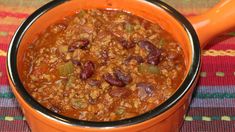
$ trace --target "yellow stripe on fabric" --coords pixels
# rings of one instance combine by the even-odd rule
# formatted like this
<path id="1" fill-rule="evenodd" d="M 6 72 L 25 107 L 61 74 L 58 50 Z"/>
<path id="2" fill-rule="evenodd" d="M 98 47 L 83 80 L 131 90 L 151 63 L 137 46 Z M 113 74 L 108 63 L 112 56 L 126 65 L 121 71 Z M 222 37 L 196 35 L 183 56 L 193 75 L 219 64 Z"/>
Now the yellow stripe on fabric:
<path id="1" fill-rule="evenodd" d="M 193 118 L 190 116 L 186 116 L 185 119 L 185 121 L 193 121 Z"/>
<path id="2" fill-rule="evenodd" d="M 26 120 L 24 116 L 0 116 L 0 121 L 8 121 L 11 122 L 9 121 L 23 120 L 23 121 Z"/>
<path id="3" fill-rule="evenodd" d="M 0 77 L 4 76 L 3 75 L 3 74 L 0 70 Z"/>
<path id="4" fill-rule="evenodd" d="M 49 2 L 50 1 L 52 0 L 0 0 L 1 5 L 12 6 L 28 7 L 34 7 L 36 6 L 45 4 Z"/>
<path id="5" fill-rule="evenodd" d="M 225 75 L 225 73 L 223 72 L 216 72 L 216 76 L 220 77 L 224 77 Z"/>
<path id="6" fill-rule="evenodd" d="M 0 56 L 6 56 L 7 54 L 7 52 L 0 49 Z"/>
<path id="7" fill-rule="evenodd" d="M 202 120 L 205 121 L 211 121 L 211 117 L 206 116 L 202 116 Z"/>
<path id="8" fill-rule="evenodd" d="M 18 25 L 22 23 L 25 18 L 15 18 L 7 16 L 8 17 L 2 18 L 0 20 L 0 24 L 13 25 Z"/>
<path id="9" fill-rule="evenodd" d="M 1 32 L 0 30 L 0 37 L 4 37 L 13 36 L 14 34 L 14 32 Z"/>
<path id="10" fill-rule="evenodd" d="M 222 115 L 221 120 L 226 121 L 231 121 L 231 118 L 228 116 L 223 116 Z"/>
<path id="11" fill-rule="evenodd" d="M 201 72 L 200 75 L 200 77 L 206 77 L 207 75 L 207 73 L 205 72 Z"/>
<path id="12" fill-rule="evenodd" d="M 230 49 L 228 50 L 203 50 L 202 53 L 203 56 L 235 56 L 235 50 Z"/>
<path id="13" fill-rule="evenodd" d="M 0 30 L 0 36 L 7 36 L 8 34 L 8 32 L 1 32 Z"/>
<path id="14" fill-rule="evenodd" d="M 196 116 L 186 116 L 185 115 L 184 120 L 189 122 L 194 121 L 203 121 L 207 122 L 214 121 L 235 121 L 235 116 L 226 116 L 228 115 L 220 116 L 198 116 L 194 115 Z"/>
<path id="15" fill-rule="evenodd" d="M 14 119 L 14 117 L 6 116 L 5 119 L 7 121 L 13 121 Z"/>
<path id="16" fill-rule="evenodd" d="M 29 7 L 23 8 L 19 6 L 8 6 L 0 5 L 0 11 L 10 12 L 14 12 L 27 13 L 31 13 L 35 11 L 35 10 L 39 7 L 41 6 L 33 7 Z"/>

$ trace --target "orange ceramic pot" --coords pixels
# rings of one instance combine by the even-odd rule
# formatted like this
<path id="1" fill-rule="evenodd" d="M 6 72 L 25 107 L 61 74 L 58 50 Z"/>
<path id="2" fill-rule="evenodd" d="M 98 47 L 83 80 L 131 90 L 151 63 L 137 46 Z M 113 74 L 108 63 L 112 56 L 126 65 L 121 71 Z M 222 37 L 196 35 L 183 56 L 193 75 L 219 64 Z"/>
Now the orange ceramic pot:
<path id="1" fill-rule="evenodd" d="M 135 131 L 152 131 L 150 132 L 162 131 L 166 132 L 179 131 L 183 121 L 184 116 L 189 106 L 194 89 L 197 81 L 200 68 L 200 46 L 204 47 L 207 41 L 220 33 L 222 33 L 234 27 L 235 23 L 235 9 L 235 0 L 224 0 L 209 12 L 197 17 L 190 18 L 191 24 L 187 19 L 174 9 L 168 5 L 160 1 L 154 0 L 93 0 L 55 0 L 45 5 L 32 14 L 19 28 L 15 34 L 10 45 L 7 58 L 7 68 L 9 81 L 12 89 L 20 105 L 28 123 L 32 131 L 42 132 L 47 131 L 53 132 L 66 131 L 72 132 L 79 131 L 94 131 L 98 132 L 117 131 L 126 131 L 130 132 Z M 185 56 L 185 61 L 187 68 L 187 74 L 184 80 L 176 92 L 167 100 L 159 106 L 152 110 L 136 117 L 119 121 L 105 122 L 94 122 L 77 120 L 66 117 L 53 112 L 45 108 L 34 100 L 27 92 L 20 80 L 20 76 L 22 72 L 23 54 L 31 42 L 36 38 L 38 34 L 42 32 L 51 24 L 52 24 L 66 16 L 73 14 L 81 9 L 93 9 L 91 8 L 114 9 L 127 11 L 158 24 L 165 30 L 171 34 L 182 46 Z"/>

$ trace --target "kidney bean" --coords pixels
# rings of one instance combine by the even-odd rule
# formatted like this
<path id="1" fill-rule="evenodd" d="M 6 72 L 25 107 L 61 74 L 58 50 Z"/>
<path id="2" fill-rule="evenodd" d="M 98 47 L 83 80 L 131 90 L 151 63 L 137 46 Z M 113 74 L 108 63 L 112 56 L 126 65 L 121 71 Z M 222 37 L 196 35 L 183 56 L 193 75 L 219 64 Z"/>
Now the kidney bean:
<path id="1" fill-rule="evenodd" d="M 133 80 L 131 76 L 122 72 L 120 69 L 115 69 L 114 71 L 114 75 L 121 81 L 125 84 L 127 85 L 128 84 Z"/>
<path id="2" fill-rule="evenodd" d="M 148 56 L 147 57 L 147 63 L 154 65 L 158 65 L 160 61 L 161 55 L 161 50 L 155 46 L 155 45 L 150 42 L 146 40 L 141 41 L 139 42 L 139 46 L 149 52 Z"/>
<path id="3" fill-rule="evenodd" d="M 136 55 L 138 56 L 134 56 L 132 55 L 128 57 L 124 62 L 125 65 L 126 63 L 126 65 L 132 60 L 137 60 L 135 61 L 139 64 L 144 63 L 144 61 L 143 57 Z"/>
<path id="4" fill-rule="evenodd" d="M 121 40 L 120 43 L 124 49 L 130 49 L 135 47 L 135 43 L 133 41 Z"/>
<path id="5" fill-rule="evenodd" d="M 88 48 L 87 47 L 89 44 L 90 43 L 89 40 L 85 39 L 83 40 L 78 40 L 73 43 L 68 47 L 68 51 L 71 52 L 72 52 L 79 48 L 82 49 Z"/>
<path id="6" fill-rule="evenodd" d="M 144 61 L 143 57 L 139 56 L 135 56 L 133 57 L 137 62 L 138 64 L 143 63 L 144 63 Z"/>
<path id="7" fill-rule="evenodd" d="M 104 80 L 111 85 L 114 86 L 122 87 L 125 86 L 125 83 L 120 80 L 115 76 L 113 76 L 109 73 L 104 75 L 103 76 Z"/>
<path id="8" fill-rule="evenodd" d="M 85 80 L 89 78 L 93 75 L 95 70 L 95 66 L 93 62 L 92 61 L 89 61 L 85 62 L 85 63 L 82 68 L 80 75 L 80 78 L 83 80 Z"/>
<path id="9" fill-rule="evenodd" d="M 120 99 L 120 97 L 124 98 L 128 97 L 131 93 L 129 89 L 122 87 L 124 88 L 114 87 L 112 89 L 111 88 L 109 92 L 110 96 L 115 97 L 119 97 Z"/>
<path id="10" fill-rule="evenodd" d="M 150 42 L 146 40 L 143 40 L 139 42 L 139 46 L 149 52 L 151 52 L 155 50 L 156 50 L 157 47 L 153 44 Z"/>
<path id="11" fill-rule="evenodd" d="M 154 91 L 152 90 L 154 89 L 152 85 L 148 83 L 140 82 L 141 83 L 137 83 L 136 87 L 138 88 L 138 95 L 141 100 L 143 100 L 147 97 L 152 96 Z"/>
<path id="12" fill-rule="evenodd" d="M 147 57 L 147 63 L 154 65 L 158 65 L 160 62 L 161 54 L 161 50 L 157 48 L 156 49 L 149 53 Z"/>

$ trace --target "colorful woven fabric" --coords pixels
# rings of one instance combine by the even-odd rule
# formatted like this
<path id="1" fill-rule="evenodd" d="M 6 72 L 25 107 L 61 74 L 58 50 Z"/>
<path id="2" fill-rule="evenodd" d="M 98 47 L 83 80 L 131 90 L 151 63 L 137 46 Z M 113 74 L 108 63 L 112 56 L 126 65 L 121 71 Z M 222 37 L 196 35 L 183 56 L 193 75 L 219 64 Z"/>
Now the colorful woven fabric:
<path id="1" fill-rule="evenodd" d="M 211 41 L 209 45 L 203 50 L 202 59 L 202 69 L 197 87 L 192 102 L 181 131 L 184 132 L 203 132 L 207 131 L 220 132 L 229 132 L 235 131 L 235 33 L 230 33 L 218 37 Z M 36 9 L 47 2 L 49 0 L 39 0 L 35 1 L 23 0 L 0 0 L 0 132 L 26 132 L 30 131 L 28 126 L 16 100 L 9 87 L 5 67 L 7 49 L 12 36 L 19 25 L 26 17 Z M 170 0 L 165 0 L 185 13 L 197 13 L 202 12 L 217 2 L 219 0 L 211 0 L 200 2 L 193 0 L 175 0 L 174 2 Z"/>

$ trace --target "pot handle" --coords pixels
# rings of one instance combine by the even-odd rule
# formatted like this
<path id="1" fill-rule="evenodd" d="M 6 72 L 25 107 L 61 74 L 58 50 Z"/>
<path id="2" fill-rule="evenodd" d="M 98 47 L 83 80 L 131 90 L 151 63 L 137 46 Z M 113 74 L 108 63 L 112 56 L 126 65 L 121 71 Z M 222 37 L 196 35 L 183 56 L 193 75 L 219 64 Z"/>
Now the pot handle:
<path id="1" fill-rule="evenodd" d="M 220 34 L 228 31 L 235 27 L 235 0 L 221 0 L 217 5 L 207 12 L 201 15 L 189 17 L 188 19 L 192 24 L 196 31 L 199 38 L 201 48 L 204 48 L 210 39 Z"/>

